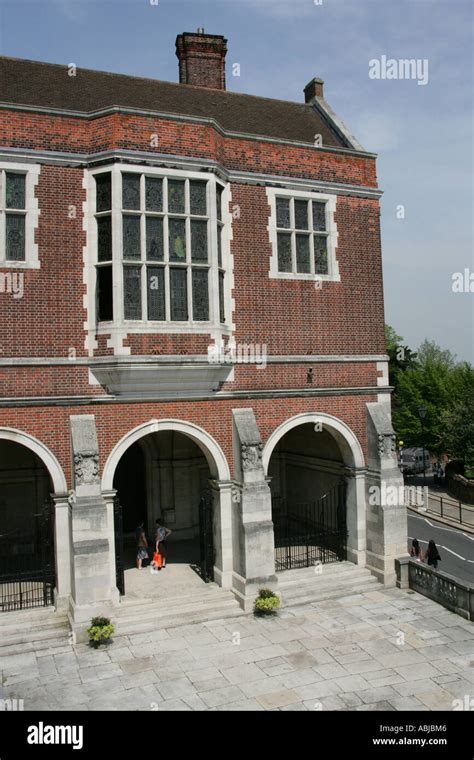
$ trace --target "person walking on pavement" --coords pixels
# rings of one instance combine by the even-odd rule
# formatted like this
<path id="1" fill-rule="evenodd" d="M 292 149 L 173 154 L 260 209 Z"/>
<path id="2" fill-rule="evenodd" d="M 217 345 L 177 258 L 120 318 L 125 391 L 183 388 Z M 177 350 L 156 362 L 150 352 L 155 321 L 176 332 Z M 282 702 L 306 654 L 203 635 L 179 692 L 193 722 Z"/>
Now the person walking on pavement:
<path id="1" fill-rule="evenodd" d="M 436 571 L 438 564 L 438 562 L 442 560 L 435 542 L 432 538 L 429 542 L 427 551 L 426 556 L 427 564 L 433 567 Z"/>

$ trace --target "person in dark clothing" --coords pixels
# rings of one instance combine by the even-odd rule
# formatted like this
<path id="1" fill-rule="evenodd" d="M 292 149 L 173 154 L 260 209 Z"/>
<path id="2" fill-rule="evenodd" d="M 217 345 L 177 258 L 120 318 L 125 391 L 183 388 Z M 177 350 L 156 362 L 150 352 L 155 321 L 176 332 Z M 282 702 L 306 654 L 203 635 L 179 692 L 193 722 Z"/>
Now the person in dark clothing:
<path id="1" fill-rule="evenodd" d="M 419 542 L 415 537 L 412 542 L 411 551 L 410 549 L 410 554 L 413 558 L 421 560 L 422 559 L 422 555 L 420 546 Z"/>
<path id="2" fill-rule="evenodd" d="M 442 560 L 434 540 L 430 540 L 428 546 L 426 557 L 428 566 L 432 566 L 435 569 L 437 569 L 438 562 Z"/>
<path id="3" fill-rule="evenodd" d="M 136 564 L 138 570 L 142 570 L 142 563 L 144 559 L 149 559 L 148 550 L 148 542 L 146 536 L 144 522 L 141 522 L 135 531 L 136 542 L 137 546 Z"/>

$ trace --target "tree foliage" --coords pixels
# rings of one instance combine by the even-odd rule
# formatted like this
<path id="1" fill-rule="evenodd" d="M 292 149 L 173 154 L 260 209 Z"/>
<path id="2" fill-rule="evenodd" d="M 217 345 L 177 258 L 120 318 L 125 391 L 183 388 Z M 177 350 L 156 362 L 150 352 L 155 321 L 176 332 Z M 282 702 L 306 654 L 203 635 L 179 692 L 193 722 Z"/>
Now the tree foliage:
<path id="1" fill-rule="evenodd" d="M 394 388 L 392 403 L 394 426 L 398 440 L 402 439 L 405 446 L 423 446 L 433 453 L 447 452 L 451 458 L 461 458 L 468 467 L 473 463 L 474 433 L 474 369 L 467 363 L 457 363 L 454 354 L 425 339 L 416 353 L 403 344 L 403 338 L 387 325 L 386 333 L 388 353 L 390 358 L 390 381 Z M 419 412 L 420 407 L 426 407 L 426 416 L 422 423 Z"/>

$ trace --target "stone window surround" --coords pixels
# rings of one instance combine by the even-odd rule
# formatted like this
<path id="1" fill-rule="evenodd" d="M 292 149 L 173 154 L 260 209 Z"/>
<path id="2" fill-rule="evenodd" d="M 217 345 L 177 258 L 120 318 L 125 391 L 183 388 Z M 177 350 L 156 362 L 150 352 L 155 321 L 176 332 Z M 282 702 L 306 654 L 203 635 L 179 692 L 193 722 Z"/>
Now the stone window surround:
<path id="1" fill-rule="evenodd" d="M 87 199 L 84 204 L 84 228 L 87 234 L 87 243 L 84 250 L 84 281 L 88 289 L 83 301 L 88 314 L 84 327 L 87 332 L 85 346 L 91 356 L 97 345 L 96 335 L 110 335 L 107 345 L 117 354 L 130 354 L 130 349 L 123 346 L 123 340 L 130 334 L 208 334 L 215 343 L 232 333 L 233 300 L 231 296 L 233 285 L 233 268 L 230 246 L 232 235 L 232 213 L 228 210 L 231 199 L 230 185 L 222 183 L 213 172 L 157 168 L 139 164 L 113 163 L 84 171 L 84 187 L 87 193 Z M 210 321 L 166 321 L 124 320 L 123 287 L 122 243 L 121 227 L 122 223 L 122 173 L 135 173 L 142 175 L 173 179 L 184 179 L 208 181 L 209 257 L 210 280 L 209 291 Z M 94 177 L 102 173 L 112 173 L 112 244 L 113 292 L 115 315 L 114 322 L 96 322 L 96 288 L 97 232 L 95 221 L 96 207 L 96 185 Z M 222 267 L 218 267 L 216 187 L 218 183 L 222 188 Z M 220 323 L 219 304 L 219 270 L 225 271 L 224 291 L 226 323 Z"/>
<path id="2" fill-rule="evenodd" d="M 338 235 L 337 227 L 334 218 L 338 196 L 331 194 L 301 191 L 281 188 L 266 188 L 267 196 L 271 211 L 269 223 L 267 228 L 272 249 L 269 276 L 271 278 L 288 280 L 329 281 L 340 282 L 340 275 L 336 254 Z M 279 272 L 278 267 L 278 254 L 276 204 L 276 198 L 313 200 L 326 203 L 326 224 L 327 238 L 328 274 L 288 272 Z"/>
<path id="3" fill-rule="evenodd" d="M 38 226 L 39 214 L 40 214 L 38 200 L 35 195 L 35 189 L 38 183 L 41 168 L 39 164 L 8 162 L 1 161 L 0 166 L 0 268 L 27 269 L 40 269 L 40 264 L 38 250 L 38 245 L 35 241 L 35 232 Z M 25 175 L 25 261 L 12 261 L 6 260 L 5 225 L 5 172 L 19 173 Z"/>

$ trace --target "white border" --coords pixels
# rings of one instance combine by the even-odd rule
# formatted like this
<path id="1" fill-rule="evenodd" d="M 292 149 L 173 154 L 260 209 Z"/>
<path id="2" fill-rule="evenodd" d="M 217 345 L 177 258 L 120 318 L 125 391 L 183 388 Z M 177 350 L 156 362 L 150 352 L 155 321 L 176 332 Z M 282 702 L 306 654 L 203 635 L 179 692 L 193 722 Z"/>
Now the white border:
<path id="1" fill-rule="evenodd" d="M 271 278 L 287 280 L 326 281 L 340 282 L 339 266 L 336 255 L 338 236 L 337 226 L 334 219 L 337 200 L 337 196 L 332 194 L 301 191 L 282 188 L 268 188 L 266 190 L 267 197 L 271 210 L 269 221 L 267 228 L 272 249 L 269 276 Z M 276 197 L 289 198 L 301 198 L 307 200 L 321 201 L 326 203 L 327 250 L 328 256 L 328 274 L 285 272 L 278 272 L 277 228 L 276 221 Z"/>
<path id="2" fill-rule="evenodd" d="M 224 190 L 222 198 L 224 231 L 222 238 L 222 268 L 225 272 L 226 323 L 221 324 L 219 318 L 217 260 L 217 236 L 213 233 L 216 226 L 216 175 L 212 172 L 185 171 L 152 167 L 145 165 L 118 163 L 101 166 L 97 169 L 85 170 L 84 184 L 88 197 L 84 205 L 84 227 L 87 234 L 84 252 L 84 282 L 86 286 L 84 301 L 87 317 L 84 327 L 87 333 L 84 346 L 91 357 L 97 347 L 97 335 L 108 335 L 107 348 L 114 348 L 114 355 L 131 355 L 130 347 L 124 347 L 123 342 L 129 334 L 208 334 L 214 342 L 232 334 L 233 303 L 231 297 L 231 289 L 233 285 L 233 264 L 230 248 L 232 215 L 226 210 L 230 199 L 230 187 L 222 183 Z M 211 320 L 205 322 L 185 322 L 134 320 L 124 320 L 123 315 L 123 280 L 121 223 L 122 215 L 121 192 L 121 172 L 142 174 L 181 179 L 208 180 L 209 219 L 212 231 L 209 236 L 210 272 L 209 304 Z M 113 322 L 104 322 L 98 325 L 96 321 L 96 266 L 97 236 L 95 220 L 95 204 L 96 192 L 94 176 L 101 173 L 112 173 L 112 197 L 113 277 L 115 318 Z"/>
<path id="3" fill-rule="evenodd" d="M 38 226 L 40 212 L 38 200 L 35 195 L 35 189 L 38 183 L 41 168 L 39 164 L 26 164 L 13 162 L 0 162 L 0 268 L 25 269 L 40 269 L 38 245 L 35 241 L 35 232 Z M 25 174 L 25 261 L 6 261 L 5 224 L 5 202 L 4 171 Z"/>

